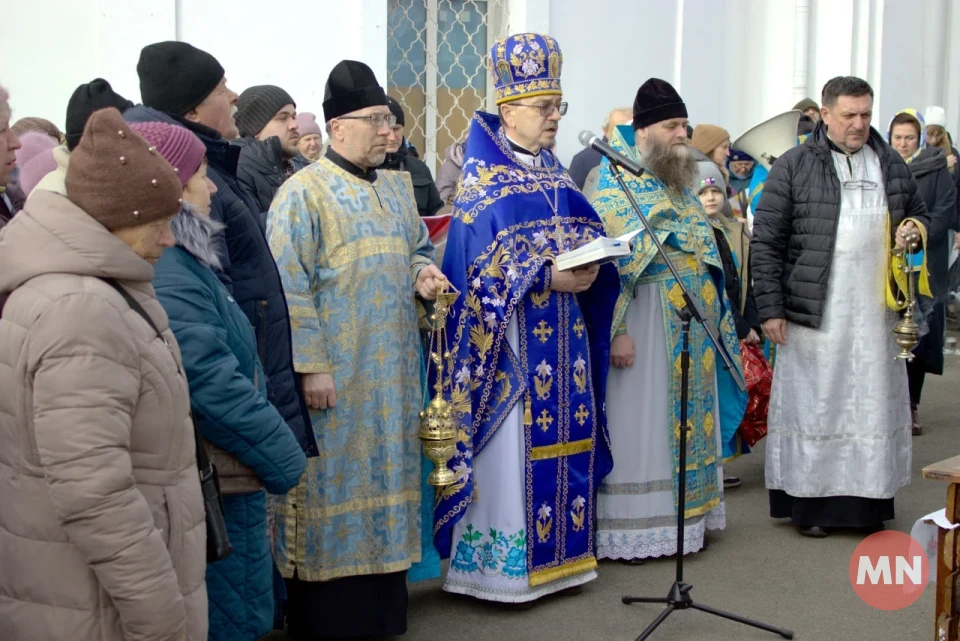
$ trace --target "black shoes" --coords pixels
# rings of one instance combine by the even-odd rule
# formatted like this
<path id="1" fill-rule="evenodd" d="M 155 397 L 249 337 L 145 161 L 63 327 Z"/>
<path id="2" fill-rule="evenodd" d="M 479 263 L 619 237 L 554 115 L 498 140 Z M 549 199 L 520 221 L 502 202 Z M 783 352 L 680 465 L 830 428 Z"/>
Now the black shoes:
<path id="1" fill-rule="evenodd" d="M 740 487 L 742 483 L 741 479 L 738 477 L 728 476 L 724 476 L 723 483 L 724 489 L 730 489 Z"/>
<path id="2" fill-rule="evenodd" d="M 824 538 L 828 536 L 828 535 L 825 529 L 819 526 L 813 526 L 809 527 L 800 527 L 798 531 L 801 535 L 812 538 Z"/>

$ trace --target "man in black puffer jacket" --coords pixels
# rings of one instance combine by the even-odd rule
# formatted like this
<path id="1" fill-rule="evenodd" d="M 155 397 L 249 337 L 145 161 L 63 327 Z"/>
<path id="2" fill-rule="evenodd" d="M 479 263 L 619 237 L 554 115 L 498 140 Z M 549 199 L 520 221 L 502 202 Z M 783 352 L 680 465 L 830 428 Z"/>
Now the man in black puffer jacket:
<path id="1" fill-rule="evenodd" d="M 843 77 L 830 80 L 823 89 L 822 121 L 803 145 L 788 150 L 773 165 L 755 216 L 751 246 L 751 267 L 757 308 L 765 335 L 778 345 L 768 423 L 766 478 L 773 518 L 791 518 L 805 536 L 822 537 L 832 527 L 879 527 L 894 516 L 893 494 L 910 480 L 911 426 L 904 362 L 893 359 L 897 350 L 891 330 L 896 316 L 886 308 L 884 287 L 889 249 L 894 242 L 903 247 L 905 236 L 930 222 L 911 171 L 870 124 L 874 92 L 862 78 Z"/>
<path id="2" fill-rule="evenodd" d="M 256 202 L 261 229 L 265 229 L 266 216 L 274 196 L 281 185 L 301 167 L 294 161 L 299 155 L 299 134 L 296 115 L 296 104 L 290 95 L 280 87 L 269 85 L 261 85 L 248 88 L 240 94 L 237 104 L 236 121 L 240 137 L 232 142 L 242 148 L 238 166 L 238 179 Z"/>
<path id="3" fill-rule="evenodd" d="M 208 176 L 219 190 L 212 197 L 211 218 L 226 225 L 218 251 L 224 268 L 218 274 L 248 318 L 256 334 L 259 355 L 268 379 L 268 398 L 281 414 L 308 456 L 316 455 L 316 446 L 309 417 L 301 397 L 299 381 L 293 369 L 289 315 L 278 271 L 259 223 L 257 206 L 236 179 L 240 148 L 229 143 L 238 135 L 233 113 L 238 96 L 227 87 L 223 68 L 213 56 L 186 43 L 169 41 L 149 45 L 143 49 L 137 66 L 143 103 L 124 112 L 124 119 L 130 122 L 162 121 L 188 128 L 200 138 L 207 150 Z"/>
<path id="4" fill-rule="evenodd" d="M 419 216 L 433 216 L 444 206 L 428 165 L 408 150 L 404 133 L 405 124 L 404 111 L 398 102 L 394 98 L 387 96 L 388 105 L 397 122 L 391 128 L 391 137 L 388 142 L 387 155 L 385 161 L 378 169 L 384 170 L 405 171 L 411 175 Z"/>

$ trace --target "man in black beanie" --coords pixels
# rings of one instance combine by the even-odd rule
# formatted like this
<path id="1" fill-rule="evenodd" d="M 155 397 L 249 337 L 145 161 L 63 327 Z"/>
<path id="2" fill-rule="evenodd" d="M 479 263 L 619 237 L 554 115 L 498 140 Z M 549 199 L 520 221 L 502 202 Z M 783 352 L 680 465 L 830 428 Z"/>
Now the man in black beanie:
<path id="1" fill-rule="evenodd" d="M 280 87 L 269 85 L 262 85 L 249 88 L 242 92 L 237 103 L 236 123 L 241 137 L 233 142 L 242 148 L 238 168 L 238 178 L 258 202 L 258 208 L 263 219 L 277 190 L 283 182 L 298 170 L 311 163 L 300 156 L 298 145 L 299 139 L 296 116 L 296 104 L 290 95 Z"/>
<path id="2" fill-rule="evenodd" d="M 108 81 L 98 78 L 90 82 L 78 86 L 72 95 L 67 105 L 65 138 L 67 147 L 71 152 L 78 145 L 88 119 L 93 112 L 108 107 L 115 107 L 122 113 L 134 105 L 134 103 L 115 92 Z"/>
<path id="3" fill-rule="evenodd" d="M 396 123 L 391 129 L 391 133 L 388 142 L 386 159 L 379 169 L 385 169 L 409 172 L 412 180 L 419 216 L 432 216 L 444 206 L 429 168 L 423 161 L 411 153 L 405 137 L 405 115 L 402 107 L 397 100 L 387 95 L 388 107 L 396 119 Z"/>
<path id="4" fill-rule="evenodd" d="M 237 104 L 236 123 L 241 137 L 263 140 L 275 136 L 279 138 L 285 157 L 292 158 L 299 153 L 298 144 L 299 136 L 296 120 L 296 103 L 286 91 L 279 87 L 271 85 L 261 85 L 248 88 L 240 94 Z"/>
<path id="5" fill-rule="evenodd" d="M 316 456 L 316 445 L 306 408 L 300 395 L 299 378 L 294 371 L 289 316 L 278 271 L 264 236 L 259 206 L 237 180 L 237 167 L 241 149 L 229 142 L 238 136 L 234 113 L 238 96 L 228 88 L 223 68 L 212 55 L 183 42 L 161 42 L 144 47 L 137 66 L 143 103 L 124 112 L 124 119 L 130 122 L 165 122 L 188 128 L 204 143 L 207 152 L 208 176 L 218 188 L 211 201 L 211 219 L 226 225 L 217 248 L 223 267 L 218 274 L 246 315 L 256 335 L 259 356 L 267 376 L 268 401 L 278 410 L 308 456 Z M 230 630 L 230 622 L 222 620 L 224 612 L 210 611 L 210 629 Z M 212 564 L 209 571 L 217 572 L 217 564 Z M 261 630 L 258 636 L 264 636 L 270 630 Z"/>
<path id="6" fill-rule="evenodd" d="M 683 305 L 679 287 L 612 174 L 608 162 L 601 165 L 599 184 L 591 200 L 610 237 L 637 231 L 636 248 L 628 261 L 620 261 L 621 291 L 611 350 L 611 365 L 606 392 L 606 408 L 614 465 L 600 489 L 597 512 L 597 550 L 599 558 L 615 558 L 633 562 L 657 556 L 694 553 L 706 547 L 706 530 L 725 528 L 722 482 L 722 460 L 739 454 L 735 435 L 746 404 L 716 350 L 725 350 L 740 375 L 739 342 L 723 277 L 723 263 L 717 248 L 714 230 L 705 215 L 693 184 L 698 177 L 697 161 L 687 143 L 688 112 L 682 99 L 668 82 L 652 77 L 638 89 L 633 109 L 632 135 L 619 128 L 610 142 L 615 150 L 638 161 L 646 170 L 642 179 L 626 176 L 626 184 L 646 214 L 686 286 L 698 297 L 707 317 L 719 328 L 720 345 L 713 345 L 700 324 L 690 324 L 691 361 L 688 406 L 692 418 L 686 471 L 687 496 L 684 543 L 679 547 L 674 526 L 678 513 L 674 500 L 679 468 L 675 426 L 679 424 L 680 386 L 672 373 L 681 351 L 681 323 L 674 309 Z"/>
<path id="7" fill-rule="evenodd" d="M 65 144 L 57 147 L 53 151 L 53 157 L 57 164 L 57 168 L 50 172 L 37 183 L 35 189 L 66 195 L 65 180 L 71 153 L 79 143 L 88 119 L 96 111 L 110 107 L 116 108 L 122 113 L 134 106 L 133 102 L 116 93 L 106 79 L 98 78 L 88 83 L 79 85 L 69 99 L 66 111 L 66 119 Z"/>
<path id="8" fill-rule="evenodd" d="M 234 118 L 238 96 L 227 87 L 224 69 L 212 55 L 186 43 L 174 41 L 166 41 L 143 47 L 137 66 L 143 104 L 174 117 L 198 123 L 215 130 L 228 141 L 236 138 L 238 134 Z"/>

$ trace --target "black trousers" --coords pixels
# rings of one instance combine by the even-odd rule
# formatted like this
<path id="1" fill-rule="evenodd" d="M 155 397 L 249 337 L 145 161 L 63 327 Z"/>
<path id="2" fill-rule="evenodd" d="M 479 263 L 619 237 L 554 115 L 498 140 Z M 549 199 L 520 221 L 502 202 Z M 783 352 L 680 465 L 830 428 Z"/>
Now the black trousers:
<path id="1" fill-rule="evenodd" d="M 777 519 L 790 518 L 795 526 L 806 527 L 860 528 L 877 526 L 884 522 L 895 518 L 894 499 L 874 499 L 850 496 L 812 497 L 794 497 L 781 490 L 769 490 L 770 516 Z"/>
<path id="2" fill-rule="evenodd" d="M 287 610 L 288 637 L 293 641 L 324 641 L 336 639 L 378 639 L 406 634 L 408 598 L 406 578 L 407 571 L 388 574 L 353 576 L 322 582 L 307 582 L 294 578 L 286 581 L 288 595 Z"/>
<path id="3" fill-rule="evenodd" d="M 919 363 L 915 360 L 907 363 L 908 380 L 910 400 L 912 406 L 918 406 L 920 402 L 922 390 L 924 384 L 926 372 L 923 364 Z"/>

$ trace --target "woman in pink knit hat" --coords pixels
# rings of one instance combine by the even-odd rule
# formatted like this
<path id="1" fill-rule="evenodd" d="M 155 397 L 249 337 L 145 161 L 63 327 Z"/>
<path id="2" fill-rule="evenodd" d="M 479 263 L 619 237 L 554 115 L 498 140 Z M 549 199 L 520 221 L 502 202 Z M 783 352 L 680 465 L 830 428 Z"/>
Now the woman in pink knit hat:
<path id="1" fill-rule="evenodd" d="M 321 130 L 317 120 L 316 115 L 308 112 L 304 112 L 297 115 L 297 123 L 300 136 L 298 145 L 301 155 L 308 161 L 312 163 L 319 160 L 323 152 L 323 142 Z"/>
<path id="2" fill-rule="evenodd" d="M 255 641 L 272 631 L 274 616 L 273 567 L 267 531 L 267 492 L 282 495 L 297 485 L 306 464 L 305 455 L 280 413 L 267 399 L 266 380 L 251 323 L 217 276 L 222 264 L 213 239 L 224 227 L 210 218 L 210 200 L 217 187 L 206 177 L 206 146 L 186 128 L 159 122 L 130 123 L 176 170 L 183 186 L 183 211 L 170 223 L 176 246 L 167 250 L 156 264 L 153 285 L 180 346 L 184 368 L 189 384 L 193 418 L 219 474 L 226 526 L 233 553 L 221 560 L 209 559 L 206 573 L 209 601 L 210 641 Z"/>
<path id="3" fill-rule="evenodd" d="M 19 171 L 19 185 L 24 195 L 28 197 L 33 190 L 43 177 L 57 168 L 57 164 L 53 154 L 53 151 L 57 145 L 49 135 L 35 131 L 31 131 L 24 134 L 21 138 L 21 147 L 16 153 L 16 160 Z"/>

